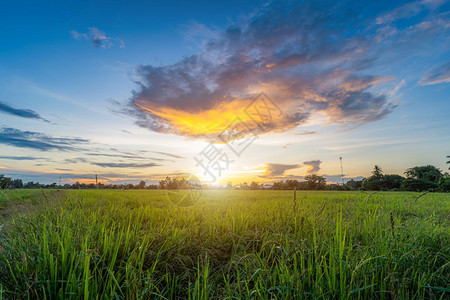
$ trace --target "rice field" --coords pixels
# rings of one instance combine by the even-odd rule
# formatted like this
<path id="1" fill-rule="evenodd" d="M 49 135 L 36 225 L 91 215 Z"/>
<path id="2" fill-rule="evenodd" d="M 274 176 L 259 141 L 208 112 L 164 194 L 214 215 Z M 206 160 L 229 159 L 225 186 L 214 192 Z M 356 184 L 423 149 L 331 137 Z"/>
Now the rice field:
<path id="1" fill-rule="evenodd" d="M 292 191 L 204 191 L 198 201 L 188 206 L 175 205 L 164 190 L 14 190 L 0 192 L 0 299 L 328 299 L 332 298 L 349 299 L 448 299 L 450 295 L 450 194 L 429 193 L 418 198 L 418 193 L 394 192 L 367 193 L 355 192 L 297 191 L 295 201 Z"/>

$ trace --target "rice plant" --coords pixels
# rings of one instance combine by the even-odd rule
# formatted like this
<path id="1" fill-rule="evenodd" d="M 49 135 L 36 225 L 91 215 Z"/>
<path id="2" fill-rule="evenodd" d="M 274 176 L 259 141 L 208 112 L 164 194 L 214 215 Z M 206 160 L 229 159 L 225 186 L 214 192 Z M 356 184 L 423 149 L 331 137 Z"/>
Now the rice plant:
<path id="1" fill-rule="evenodd" d="M 449 297 L 450 251 L 450 194 L 429 193 L 418 198 L 418 193 L 382 192 L 370 195 L 358 192 L 338 192 L 296 191 L 294 202 L 292 191 L 205 191 L 195 205 L 186 207 L 176 206 L 162 190 L 142 191 L 71 190 L 67 191 L 5 191 L 0 196 L 3 210 L 26 207 L 0 216 L 2 227 L 0 233 L 0 298 L 9 299 L 205 299 L 301 299 L 356 298 L 396 299 L 415 298 L 443 299 Z"/>

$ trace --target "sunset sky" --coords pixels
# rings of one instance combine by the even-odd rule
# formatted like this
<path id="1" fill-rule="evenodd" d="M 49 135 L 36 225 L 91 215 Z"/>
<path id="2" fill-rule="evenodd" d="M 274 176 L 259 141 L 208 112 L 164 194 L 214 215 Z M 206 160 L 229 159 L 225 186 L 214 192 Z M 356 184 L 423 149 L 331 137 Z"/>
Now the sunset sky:
<path id="1" fill-rule="evenodd" d="M 246 181 L 271 182 L 289 178 L 302 180 L 308 174 L 324 175 L 329 182 L 341 182 L 340 156 L 346 180 L 369 176 L 374 164 L 380 165 L 384 172 L 402 174 L 409 167 L 428 164 L 447 170 L 446 157 L 450 152 L 450 2 L 437 0 L 405 1 L 244 1 L 59 1 L 19 1 L 2 1 L 0 19 L 0 173 L 27 181 L 71 183 L 92 181 L 97 173 L 102 183 L 136 182 L 142 179 L 150 182 L 184 173 L 193 173 L 204 181 L 222 185 L 230 180 L 235 184 Z M 236 135 L 223 138 L 232 129 Z"/>

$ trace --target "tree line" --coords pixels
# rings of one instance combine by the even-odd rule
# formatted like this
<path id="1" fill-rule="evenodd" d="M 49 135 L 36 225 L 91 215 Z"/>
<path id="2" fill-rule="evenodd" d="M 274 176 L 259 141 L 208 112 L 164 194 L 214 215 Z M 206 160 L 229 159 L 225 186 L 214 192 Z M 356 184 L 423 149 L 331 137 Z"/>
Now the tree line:
<path id="1" fill-rule="evenodd" d="M 326 180 L 323 176 L 315 175 L 310 175 L 305 177 L 305 181 L 299 182 L 296 180 L 289 180 L 276 182 L 269 188 L 277 190 L 289 189 L 310 190 L 359 190 L 382 191 L 414 191 L 418 192 L 423 191 L 450 192 L 450 175 L 431 165 L 411 167 L 404 172 L 405 176 L 401 176 L 396 174 L 384 174 L 382 170 L 379 166 L 375 165 L 371 176 L 359 181 L 352 180 L 348 181 L 344 184 L 327 184 Z M 258 189 L 253 181 L 249 189 Z"/>
<path id="2" fill-rule="evenodd" d="M 325 176 L 313 174 L 306 176 L 304 181 L 292 180 L 292 179 L 277 181 L 270 185 L 264 185 L 254 181 L 249 184 L 245 182 L 234 186 L 230 181 L 223 189 L 256 190 L 262 189 L 283 190 L 330 190 L 345 191 L 360 190 L 383 191 L 417 191 L 415 192 L 425 191 L 450 192 L 450 175 L 431 165 L 419 166 L 407 169 L 402 176 L 395 174 L 384 174 L 382 170 L 379 166 L 375 165 L 371 176 L 362 180 L 354 180 L 352 179 L 344 184 L 327 183 Z M 92 183 L 87 184 L 78 182 L 71 184 L 59 185 L 55 183 L 49 184 L 41 184 L 38 182 L 32 182 L 23 183 L 21 179 L 13 179 L 0 174 L 0 189 L 18 189 L 22 188 L 29 189 L 41 188 L 46 189 L 154 189 L 176 189 L 203 188 L 208 189 L 221 187 L 214 187 L 192 183 L 183 178 L 175 178 L 167 177 L 163 180 L 159 181 L 159 185 L 153 184 L 147 185 L 145 181 L 141 180 L 138 184 L 126 183 L 128 184 L 106 184 L 100 183 L 96 184 Z"/>
<path id="3" fill-rule="evenodd" d="M 99 184 L 89 183 L 87 184 L 78 182 L 71 184 L 62 184 L 64 185 L 54 183 L 50 184 L 42 184 L 38 182 L 32 182 L 34 181 L 23 183 L 22 179 L 13 179 L 0 174 L 0 189 L 18 189 L 22 188 L 27 189 L 40 189 L 38 188 L 47 189 L 157 189 L 159 185 L 147 185 L 145 181 L 140 181 L 140 183 L 135 185 L 131 183 L 119 184 L 109 184 L 97 183 Z"/>

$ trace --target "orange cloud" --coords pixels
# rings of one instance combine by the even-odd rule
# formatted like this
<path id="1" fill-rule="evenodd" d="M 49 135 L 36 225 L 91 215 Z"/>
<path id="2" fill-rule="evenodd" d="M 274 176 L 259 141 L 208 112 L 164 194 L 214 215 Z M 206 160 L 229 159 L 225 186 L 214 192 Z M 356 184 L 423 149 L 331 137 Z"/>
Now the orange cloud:
<path id="1" fill-rule="evenodd" d="M 241 138 L 247 135 L 251 134 L 255 135 L 275 131 L 287 130 L 296 126 L 307 119 L 307 115 L 298 113 L 293 116 L 285 113 L 276 103 L 265 94 L 261 93 L 256 98 L 241 98 L 237 97 L 231 100 L 221 102 L 208 109 L 193 112 L 166 106 L 143 99 L 138 99 L 134 101 L 138 108 L 154 116 L 162 123 L 170 124 L 170 130 L 168 131 L 181 135 L 195 137 L 206 137 L 211 139 L 215 142 L 221 143 Z"/>
<path id="2" fill-rule="evenodd" d="M 303 2 L 295 1 L 282 7 L 275 3 L 266 6 L 247 19 L 232 25 L 226 30 L 205 41 L 205 47 L 198 53 L 166 66 L 143 65 L 136 70 L 139 76 L 138 87 L 133 93 L 123 112 L 136 118 L 136 125 L 159 132 L 177 134 L 191 137 L 212 139 L 219 134 L 238 116 L 250 131 L 257 128 L 252 119 L 241 112 L 250 103 L 250 99 L 263 92 L 271 96 L 284 113 L 278 119 L 270 122 L 262 133 L 285 131 L 305 123 L 309 117 L 317 113 L 327 115 L 329 124 L 336 123 L 354 125 L 380 120 L 392 112 L 395 107 L 388 95 L 372 89 L 392 77 L 370 75 L 378 57 L 386 54 L 373 51 L 382 47 L 383 40 L 376 42 L 382 33 L 367 36 L 355 35 L 345 31 L 336 31 L 342 24 L 342 20 L 331 10 L 329 19 L 316 18 L 332 8 L 324 3 L 319 15 Z M 361 27 L 357 32 L 365 32 L 373 29 Z"/>
<path id="3" fill-rule="evenodd" d="M 169 107 L 160 107 L 150 102 L 140 99 L 136 100 L 136 106 L 140 109 L 156 116 L 165 122 L 172 125 L 179 134 L 191 136 L 199 136 L 216 135 L 220 133 L 239 116 L 241 120 L 245 122 L 250 126 L 255 127 L 251 124 L 253 120 L 247 115 L 243 113 L 250 100 L 237 98 L 229 102 L 224 102 L 220 103 L 215 107 L 205 111 L 194 112 L 190 112 Z"/>

